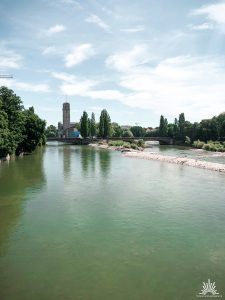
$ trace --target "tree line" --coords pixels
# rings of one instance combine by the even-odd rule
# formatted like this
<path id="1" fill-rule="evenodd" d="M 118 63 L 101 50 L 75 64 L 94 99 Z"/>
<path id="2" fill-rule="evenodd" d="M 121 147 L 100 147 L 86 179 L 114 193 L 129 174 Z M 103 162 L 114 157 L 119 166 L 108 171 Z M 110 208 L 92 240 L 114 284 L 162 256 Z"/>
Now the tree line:
<path id="1" fill-rule="evenodd" d="M 85 110 L 81 117 L 80 122 L 75 125 L 77 127 L 83 137 L 92 137 L 96 136 L 100 138 L 117 137 L 168 137 L 173 138 L 181 143 L 192 143 L 196 140 L 200 140 L 204 142 L 211 141 L 219 141 L 225 139 L 225 113 L 223 113 L 210 119 L 206 119 L 199 122 L 192 123 L 186 120 L 184 113 L 179 114 L 178 118 L 175 118 L 174 123 L 169 123 L 167 119 L 162 114 L 160 117 L 159 126 L 155 128 L 148 128 L 148 130 L 140 126 L 133 126 L 125 128 L 117 123 L 111 121 L 109 113 L 104 109 L 101 113 L 100 118 L 98 123 L 96 124 L 94 112 L 89 119 L 87 112 Z M 57 129 L 51 124 L 47 129 L 47 136 L 57 136 Z"/>
<path id="2" fill-rule="evenodd" d="M 196 122 L 192 123 L 186 120 L 184 113 L 180 113 L 178 120 L 176 117 L 173 123 L 168 124 L 167 119 L 163 116 L 160 117 L 160 123 L 158 129 L 151 133 L 156 136 L 169 137 L 173 138 L 182 142 L 188 142 L 192 143 L 196 140 L 200 140 L 205 142 L 210 141 L 223 141 L 225 138 L 225 113 L 222 113 L 210 119 L 205 119 L 200 122 Z"/>
<path id="3" fill-rule="evenodd" d="M 5 87 L 0 87 L 0 157 L 6 157 L 8 154 L 11 155 L 15 154 L 18 155 L 25 152 L 33 152 L 38 145 L 45 144 L 45 129 L 46 123 L 44 120 L 40 119 L 38 115 L 34 113 L 34 108 L 25 109 L 22 102 L 21 98 L 15 94 L 12 90 Z"/>

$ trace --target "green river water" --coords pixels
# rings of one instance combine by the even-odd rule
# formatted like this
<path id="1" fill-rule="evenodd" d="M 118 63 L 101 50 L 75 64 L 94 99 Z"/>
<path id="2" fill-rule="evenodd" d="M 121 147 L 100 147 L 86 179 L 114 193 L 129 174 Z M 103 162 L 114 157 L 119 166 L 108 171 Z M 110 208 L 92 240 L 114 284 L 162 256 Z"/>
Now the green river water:
<path id="1" fill-rule="evenodd" d="M 211 279 L 216 285 L 217 292 L 225 298 L 225 175 L 216 172 L 171 164 L 124 157 L 118 152 L 94 149 L 90 147 L 62 145 L 51 143 L 46 147 L 39 150 L 35 154 L 0 165 L 0 300 L 127 300 L 196 299 L 202 288 L 202 282 Z M 194 156 L 196 152 L 168 147 L 161 148 L 157 147 L 153 150 L 173 155 L 179 153 Z"/>

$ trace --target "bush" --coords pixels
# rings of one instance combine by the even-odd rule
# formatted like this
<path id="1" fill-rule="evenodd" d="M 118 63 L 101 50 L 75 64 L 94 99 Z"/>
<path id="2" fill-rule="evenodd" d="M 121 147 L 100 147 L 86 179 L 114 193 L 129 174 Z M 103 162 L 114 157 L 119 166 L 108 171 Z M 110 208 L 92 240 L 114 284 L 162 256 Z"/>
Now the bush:
<path id="1" fill-rule="evenodd" d="M 221 152 L 225 152 L 225 149 L 224 144 L 219 143 L 221 142 L 215 141 L 217 142 L 209 141 L 208 140 L 207 144 L 204 144 L 203 149 L 209 151 Z"/>
<path id="2" fill-rule="evenodd" d="M 137 150 L 138 149 L 138 145 L 133 143 L 129 146 L 131 146 L 131 148 Z"/>
<path id="3" fill-rule="evenodd" d="M 138 147 L 142 147 L 143 148 L 145 143 L 143 139 L 141 139 L 137 141 L 137 145 Z"/>
<path id="4" fill-rule="evenodd" d="M 193 146 L 198 149 L 202 149 L 205 144 L 205 143 L 199 140 L 193 142 Z"/>

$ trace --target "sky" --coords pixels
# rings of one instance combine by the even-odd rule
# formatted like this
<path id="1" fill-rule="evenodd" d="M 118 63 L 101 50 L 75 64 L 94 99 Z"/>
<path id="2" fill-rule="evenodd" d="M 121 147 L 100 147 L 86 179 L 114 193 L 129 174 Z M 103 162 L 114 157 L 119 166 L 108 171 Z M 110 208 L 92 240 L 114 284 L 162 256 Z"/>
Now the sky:
<path id="1" fill-rule="evenodd" d="M 0 74 L 13 74 L 13 79 L 0 79 L 0 85 L 5 85 L 12 89 L 21 97 L 26 108 L 34 106 L 36 113 L 50 124 L 57 125 L 58 121 L 62 121 L 62 102 L 69 101 L 71 108 L 71 121 L 78 121 L 84 109 L 90 114 L 94 111 L 97 120 L 102 109 L 107 109 L 113 121 L 123 125 L 157 126 L 161 113 L 171 122 L 183 111 L 187 120 L 192 122 L 211 117 L 225 111 L 225 1 L 191 0 L 82 0 L 0 0 Z"/>

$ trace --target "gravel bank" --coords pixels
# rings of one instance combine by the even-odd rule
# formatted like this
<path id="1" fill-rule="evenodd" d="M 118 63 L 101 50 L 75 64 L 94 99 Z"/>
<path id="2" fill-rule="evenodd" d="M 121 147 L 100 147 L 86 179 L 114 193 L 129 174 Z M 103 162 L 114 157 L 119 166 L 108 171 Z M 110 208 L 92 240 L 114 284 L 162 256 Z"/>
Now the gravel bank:
<path id="1" fill-rule="evenodd" d="M 204 169 L 216 171 L 225 173 L 225 165 L 223 164 L 215 163 L 187 158 L 162 155 L 157 154 L 150 152 L 130 152 L 123 154 L 123 155 L 127 157 L 132 157 L 150 160 L 154 160 L 176 164 L 189 166 Z"/>

